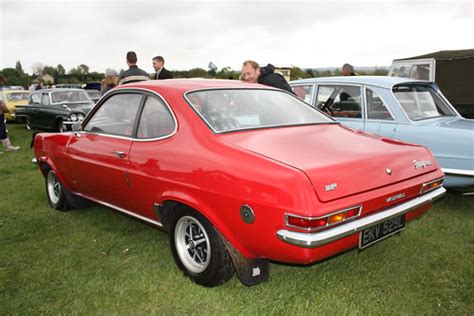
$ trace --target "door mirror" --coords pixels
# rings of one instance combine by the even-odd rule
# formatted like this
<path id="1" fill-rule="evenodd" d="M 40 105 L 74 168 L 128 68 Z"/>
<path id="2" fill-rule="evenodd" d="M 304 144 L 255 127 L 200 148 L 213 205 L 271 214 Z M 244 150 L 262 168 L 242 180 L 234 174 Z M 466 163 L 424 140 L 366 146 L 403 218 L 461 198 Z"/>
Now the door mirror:
<path id="1" fill-rule="evenodd" d="M 72 122 L 71 128 L 73 132 L 75 132 L 82 131 L 82 127 L 81 122 L 74 122 L 73 124 Z"/>

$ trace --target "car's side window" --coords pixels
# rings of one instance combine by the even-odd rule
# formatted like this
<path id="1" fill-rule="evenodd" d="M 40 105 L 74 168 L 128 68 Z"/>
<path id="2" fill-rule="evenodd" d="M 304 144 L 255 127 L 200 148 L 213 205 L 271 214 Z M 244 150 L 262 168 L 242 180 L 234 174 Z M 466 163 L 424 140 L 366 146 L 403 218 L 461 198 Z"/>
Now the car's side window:
<path id="1" fill-rule="evenodd" d="M 367 113 L 367 119 L 386 120 L 393 120 L 393 118 L 383 101 L 383 100 L 377 92 L 371 89 L 367 88 L 366 91 Z"/>
<path id="2" fill-rule="evenodd" d="M 31 103 L 34 104 L 40 104 L 41 102 L 41 95 L 40 93 L 36 93 L 31 95 Z"/>
<path id="3" fill-rule="evenodd" d="M 322 85 L 318 87 L 318 94 L 316 100 L 316 107 L 321 110 L 324 111 L 334 117 L 362 118 L 361 105 L 361 90 L 359 86 L 341 85 Z"/>
<path id="4" fill-rule="evenodd" d="M 162 101 L 155 97 L 148 96 L 145 103 L 139 122 L 137 134 L 137 137 L 143 139 L 149 139 L 162 137 L 171 134 L 175 129 L 175 122 L 172 116 L 167 107 Z"/>
<path id="5" fill-rule="evenodd" d="M 135 122 L 142 98 L 142 94 L 132 93 L 122 93 L 120 94 L 116 94 L 107 99 L 94 114 L 92 118 L 89 120 L 84 128 L 84 131 L 107 134 L 131 137 L 133 134 Z"/>
<path id="6" fill-rule="evenodd" d="M 49 97 L 48 93 L 43 93 L 42 95 L 41 104 L 44 105 L 50 105 L 49 98 Z"/>
<path id="7" fill-rule="evenodd" d="M 313 85 L 311 84 L 309 85 L 302 85 L 292 86 L 292 89 L 298 98 L 306 102 L 306 103 L 310 103 L 311 102 L 311 98 L 313 91 Z"/>

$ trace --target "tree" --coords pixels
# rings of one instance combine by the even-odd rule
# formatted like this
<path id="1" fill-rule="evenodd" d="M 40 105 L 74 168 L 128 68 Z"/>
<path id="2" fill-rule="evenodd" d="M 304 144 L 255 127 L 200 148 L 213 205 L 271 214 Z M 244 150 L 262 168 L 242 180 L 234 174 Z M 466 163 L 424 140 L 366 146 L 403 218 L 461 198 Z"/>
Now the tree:
<path id="1" fill-rule="evenodd" d="M 0 71 L 0 72 L 6 79 L 6 85 L 17 86 L 22 86 L 29 85 L 31 81 L 31 80 L 28 75 L 27 75 L 21 71 L 15 68 L 5 68 Z"/>
<path id="2" fill-rule="evenodd" d="M 291 70 L 290 77 L 291 80 L 302 79 L 307 78 L 306 75 L 306 74 L 301 68 L 294 66 L 293 66 Z"/>
<path id="3" fill-rule="evenodd" d="M 89 68 L 88 66 L 84 64 L 81 64 L 76 68 L 81 71 L 81 73 L 85 75 L 89 73 Z"/>
<path id="4" fill-rule="evenodd" d="M 33 64 L 32 67 L 33 74 L 37 76 L 42 76 L 43 74 L 43 69 L 47 66 L 40 62 L 37 62 Z"/>
<path id="5" fill-rule="evenodd" d="M 16 69 L 22 73 L 24 73 L 23 69 L 22 68 L 21 62 L 20 61 L 16 61 L 15 69 Z"/>
<path id="6" fill-rule="evenodd" d="M 192 68 L 188 73 L 188 77 L 191 78 L 211 78 L 207 71 L 201 68 Z"/>
<path id="7" fill-rule="evenodd" d="M 216 75 L 216 78 L 221 79 L 237 79 L 238 77 L 238 73 L 234 71 L 229 67 L 227 66 L 218 71 Z"/>
<path id="8" fill-rule="evenodd" d="M 65 75 L 66 73 L 66 71 L 64 67 L 60 64 L 58 64 L 56 68 L 56 72 L 58 77 L 61 77 Z"/>

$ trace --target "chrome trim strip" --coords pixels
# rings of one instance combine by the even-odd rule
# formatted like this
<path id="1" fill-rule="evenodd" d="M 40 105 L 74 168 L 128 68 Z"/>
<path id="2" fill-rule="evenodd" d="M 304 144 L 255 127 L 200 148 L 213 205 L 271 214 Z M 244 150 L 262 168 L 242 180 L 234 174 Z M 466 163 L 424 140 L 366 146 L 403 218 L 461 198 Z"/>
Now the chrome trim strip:
<path id="1" fill-rule="evenodd" d="M 442 171 L 447 175 L 455 175 L 470 176 L 474 176 L 474 170 L 453 169 L 448 168 L 441 168 Z"/>
<path id="2" fill-rule="evenodd" d="M 75 192 L 71 192 L 76 195 L 92 201 L 94 202 L 113 209 L 121 212 L 149 223 L 160 227 L 163 227 L 162 223 L 145 217 L 132 212 L 105 202 L 95 199 L 81 193 Z"/>
<path id="3" fill-rule="evenodd" d="M 417 208 L 434 201 L 442 197 L 446 193 L 446 189 L 441 187 L 435 190 L 393 207 L 381 212 L 346 223 L 327 230 L 311 234 L 281 229 L 276 232 L 276 236 L 281 240 L 290 244 L 306 248 L 313 248 L 322 246 L 336 240 L 346 237 L 355 233 L 360 232 L 369 227 L 380 223 L 393 217 L 404 214 Z"/>

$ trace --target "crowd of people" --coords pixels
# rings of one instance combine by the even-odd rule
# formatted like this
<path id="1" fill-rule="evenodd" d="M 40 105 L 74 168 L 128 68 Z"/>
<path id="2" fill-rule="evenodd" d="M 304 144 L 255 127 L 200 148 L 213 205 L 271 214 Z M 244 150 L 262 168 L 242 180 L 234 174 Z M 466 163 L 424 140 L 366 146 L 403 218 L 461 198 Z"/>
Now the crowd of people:
<path id="1" fill-rule="evenodd" d="M 154 73 L 150 74 L 137 66 L 138 59 L 136 52 L 130 51 L 126 53 L 126 62 L 129 68 L 120 74 L 116 70 L 108 68 L 105 73 L 105 77 L 101 82 L 101 93 L 104 94 L 108 91 L 119 85 L 127 83 L 149 80 L 158 80 L 173 79 L 173 74 L 164 67 L 165 61 L 162 56 L 157 56 L 152 58 L 152 65 L 155 71 Z M 242 65 L 240 80 L 244 82 L 253 83 L 257 83 L 281 89 L 293 94 L 294 93 L 285 78 L 280 74 L 275 72 L 275 68 L 272 64 L 262 67 L 256 62 L 252 60 L 245 60 Z M 0 94 L 0 140 L 7 151 L 15 151 L 20 148 L 17 146 L 13 146 L 10 141 L 8 136 L 4 114 L 9 111 L 2 99 Z M 347 63 L 342 66 L 342 72 L 343 76 L 353 76 L 357 75 L 352 65 Z M 0 75 L 0 89 L 5 83 L 5 78 Z M 38 84 L 38 90 L 42 87 Z"/>

